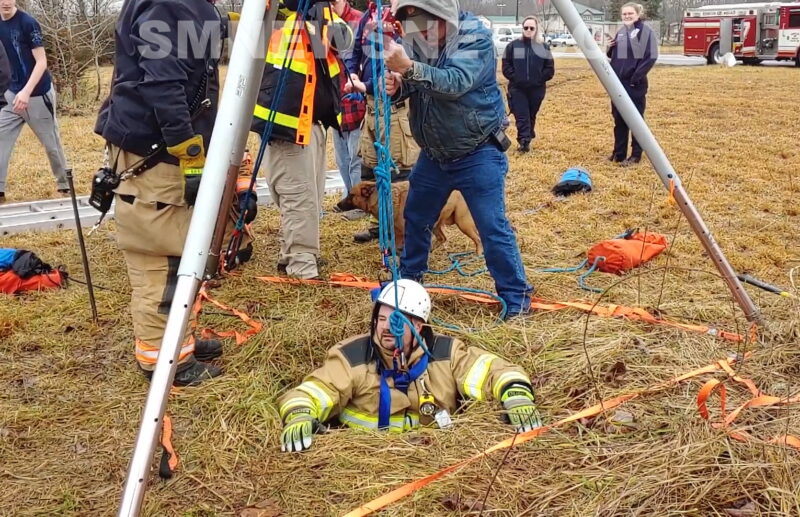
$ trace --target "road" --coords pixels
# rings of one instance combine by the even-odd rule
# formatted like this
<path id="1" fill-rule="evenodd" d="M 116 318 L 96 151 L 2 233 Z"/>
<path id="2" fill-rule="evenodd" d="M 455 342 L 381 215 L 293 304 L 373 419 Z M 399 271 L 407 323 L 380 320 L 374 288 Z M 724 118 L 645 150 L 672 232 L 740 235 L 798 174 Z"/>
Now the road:
<path id="1" fill-rule="evenodd" d="M 701 66 L 706 64 L 706 59 L 701 57 L 687 56 L 679 54 L 660 54 L 657 63 L 658 65 L 679 66 Z M 566 52 L 552 51 L 553 58 L 584 58 L 583 53 L 577 50 L 574 52 Z M 767 66 L 794 66 L 794 62 L 788 61 L 779 62 L 777 61 L 765 61 L 760 64 Z"/>

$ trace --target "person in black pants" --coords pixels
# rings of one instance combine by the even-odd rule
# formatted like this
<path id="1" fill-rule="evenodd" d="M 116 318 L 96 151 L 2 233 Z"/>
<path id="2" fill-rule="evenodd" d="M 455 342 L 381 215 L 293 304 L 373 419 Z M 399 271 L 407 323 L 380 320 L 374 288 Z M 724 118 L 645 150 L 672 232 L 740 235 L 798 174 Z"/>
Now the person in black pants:
<path id="1" fill-rule="evenodd" d="M 539 29 L 538 19 L 529 15 L 523 21 L 523 36 L 507 44 L 502 61 L 502 73 L 509 81 L 509 105 L 515 119 L 518 135 L 519 151 L 524 153 L 530 151 L 530 143 L 535 137 L 535 127 L 536 117 L 546 93 L 546 84 L 554 75 L 554 62 L 549 49 L 543 42 Z"/>
<path id="2" fill-rule="evenodd" d="M 618 32 L 609 46 L 608 53 L 612 67 L 640 114 L 644 115 L 648 87 L 647 74 L 655 64 L 658 57 L 658 40 L 651 28 L 640 19 L 644 13 L 642 4 L 629 2 L 621 7 L 621 17 L 624 25 Z M 614 150 L 607 160 L 617 162 L 626 167 L 640 162 L 643 150 L 637 140 L 632 137 L 632 147 L 630 156 L 626 158 L 630 131 L 626 123 L 617 109 L 612 105 L 612 114 L 614 118 Z"/>

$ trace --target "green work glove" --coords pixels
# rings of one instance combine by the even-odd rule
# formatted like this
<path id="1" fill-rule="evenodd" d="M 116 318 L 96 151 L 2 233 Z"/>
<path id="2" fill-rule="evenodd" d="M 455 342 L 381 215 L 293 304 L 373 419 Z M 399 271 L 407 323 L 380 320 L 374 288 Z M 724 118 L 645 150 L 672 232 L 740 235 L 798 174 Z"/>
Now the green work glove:
<path id="1" fill-rule="evenodd" d="M 202 136 L 198 134 L 176 145 L 167 148 L 168 153 L 179 159 L 179 165 L 184 175 L 185 182 L 184 187 L 184 198 L 188 206 L 193 206 L 196 200 L 202 173 L 205 162 L 205 152 Z"/>
<path id="2" fill-rule="evenodd" d="M 292 410 L 286 417 L 283 430 L 281 436 L 282 444 L 281 448 L 282 452 L 301 452 L 310 448 L 313 438 L 313 434 L 321 428 L 319 421 L 313 416 L 311 410 L 307 408 Z"/>
<path id="3" fill-rule="evenodd" d="M 501 401 L 505 410 L 508 422 L 516 428 L 518 432 L 526 432 L 542 426 L 541 420 L 538 411 L 534 402 L 534 395 L 528 387 L 520 385 L 510 385 L 503 393 L 501 397 Z"/>

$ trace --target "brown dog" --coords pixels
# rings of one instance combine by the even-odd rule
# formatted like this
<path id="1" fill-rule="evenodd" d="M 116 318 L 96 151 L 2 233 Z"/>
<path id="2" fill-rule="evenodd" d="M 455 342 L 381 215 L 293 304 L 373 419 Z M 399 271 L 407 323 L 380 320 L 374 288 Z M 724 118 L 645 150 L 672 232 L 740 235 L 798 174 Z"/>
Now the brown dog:
<path id="1" fill-rule="evenodd" d="M 436 239 L 432 247 L 433 251 L 446 242 L 447 238 L 442 230 L 443 226 L 455 225 L 468 237 L 475 243 L 475 250 L 478 255 L 483 254 L 483 247 L 476 226 L 462 194 L 458 191 L 453 191 L 448 200 L 434 226 L 433 232 Z M 337 207 L 343 211 L 351 210 L 357 208 L 379 218 L 378 194 L 375 181 L 362 181 L 354 186 L 347 197 L 338 203 Z M 405 224 L 403 214 L 409 188 L 409 181 L 392 183 L 392 196 L 396 247 L 400 249 L 404 247 Z"/>

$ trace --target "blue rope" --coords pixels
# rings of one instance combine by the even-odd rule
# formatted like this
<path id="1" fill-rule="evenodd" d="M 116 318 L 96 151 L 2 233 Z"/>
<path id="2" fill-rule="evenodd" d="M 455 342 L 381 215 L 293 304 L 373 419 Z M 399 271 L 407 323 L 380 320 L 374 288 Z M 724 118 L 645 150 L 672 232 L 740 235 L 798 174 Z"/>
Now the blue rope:
<path id="1" fill-rule="evenodd" d="M 443 270 L 432 270 L 430 269 L 426 272 L 430 274 L 442 275 L 456 270 L 461 276 L 468 277 L 473 277 L 485 273 L 488 269 L 484 266 L 474 271 L 470 272 L 465 271 L 464 267 L 468 266 L 484 259 L 483 255 L 478 255 L 471 251 L 463 252 L 449 254 L 448 257 L 452 264 Z M 464 257 L 470 257 L 466 260 L 460 260 Z"/>
<path id="2" fill-rule="evenodd" d="M 534 271 L 544 273 L 552 273 L 571 272 L 575 272 L 581 269 L 587 265 L 588 261 L 586 258 L 582 262 L 577 265 L 572 267 L 556 268 L 539 268 Z"/>
<path id="3" fill-rule="evenodd" d="M 284 57 L 273 97 L 270 104 L 270 111 L 261 135 L 260 145 L 251 175 L 249 186 L 245 194 L 243 206 L 235 225 L 234 236 L 231 240 L 226 256 L 230 256 L 233 245 L 238 249 L 238 244 L 234 244 L 236 237 L 244 230 L 244 223 L 249 203 L 265 153 L 266 147 L 273 132 L 278 105 L 284 93 L 288 76 L 289 68 L 294 58 L 295 48 L 292 44 L 295 39 L 291 36 L 288 43 L 291 47 Z M 297 14 L 294 27 L 304 27 L 309 8 L 313 0 L 299 0 Z M 279 30 L 283 30 L 282 26 Z"/>
<path id="4" fill-rule="evenodd" d="M 374 170 L 378 195 L 379 244 L 382 255 L 384 267 L 390 271 L 394 285 L 395 309 L 390 316 L 390 329 L 396 340 L 396 352 L 401 353 L 403 349 L 403 338 L 406 326 L 411 329 L 413 336 L 428 356 L 429 352 L 424 341 L 411 322 L 399 309 L 399 290 L 396 283 L 400 276 L 393 221 L 394 217 L 391 190 L 391 172 L 397 168 L 390 153 L 390 138 L 391 118 L 390 100 L 386 90 L 385 64 L 383 58 L 383 8 L 381 0 L 376 0 L 376 33 L 372 38 L 370 50 L 370 63 L 373 81 L 375 128 L 376 140 L 374 144 L 376 150 L 377 164 Z"/>
<path id="5" fill-rule="evenodd" d="M 590 287 L 585 284 L 585 279 L 595 271 L 597 267 L 599 262 L 603 262 L 607 259 L 603 256 L 597 256 L 589 269 L 584 273 L 579 276 L 577 281 L 580 288 L 588 291 L 598 293 L 602 293 L 603 289 L 596 288 Z"/>

